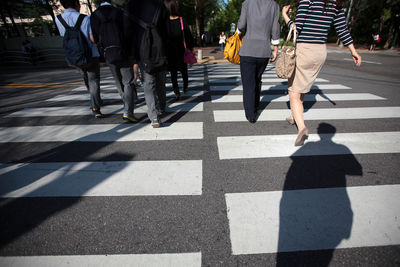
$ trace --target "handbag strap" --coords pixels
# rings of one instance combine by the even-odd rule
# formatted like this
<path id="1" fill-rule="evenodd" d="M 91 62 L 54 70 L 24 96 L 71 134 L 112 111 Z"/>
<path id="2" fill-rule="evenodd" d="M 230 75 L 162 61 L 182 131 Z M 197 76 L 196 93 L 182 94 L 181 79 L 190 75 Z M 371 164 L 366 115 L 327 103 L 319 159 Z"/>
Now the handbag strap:
<path id="1" fill-rule="evenodd" d="M 183 21 L 182 17 L 180 17 L 180 21 L 181 27 L 183 38 L 184 47 L 186 50 L 186 45 L 184 31 Z"/>
<path id="2" fill-rule="evenodd" d="M 296 29 L 295 31 L 293 25 L 291 25 L 286 41 L 284 45 L 287 46 L 288 43 L 291 39 L 293 33 L 293 42 L 295 46 L 296 44 L 297 34 Z"/>

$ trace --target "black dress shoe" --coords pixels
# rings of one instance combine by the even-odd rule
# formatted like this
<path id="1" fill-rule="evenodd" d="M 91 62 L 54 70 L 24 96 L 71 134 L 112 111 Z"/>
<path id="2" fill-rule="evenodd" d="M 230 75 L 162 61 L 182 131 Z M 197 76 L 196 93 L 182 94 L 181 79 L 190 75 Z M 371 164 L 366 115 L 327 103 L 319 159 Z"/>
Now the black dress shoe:
<path id="1" fill-rule="evenodd" d="M 249 122 L 253 124 L 257 121 L 256 120 L 255 118 L 250 118 L 246 117 Z"/>

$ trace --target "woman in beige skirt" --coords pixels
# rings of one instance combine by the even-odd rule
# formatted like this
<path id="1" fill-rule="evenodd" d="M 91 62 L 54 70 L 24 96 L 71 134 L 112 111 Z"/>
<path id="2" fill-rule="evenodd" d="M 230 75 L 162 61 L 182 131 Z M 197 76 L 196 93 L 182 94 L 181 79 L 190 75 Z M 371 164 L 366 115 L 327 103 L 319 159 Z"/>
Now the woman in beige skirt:
<path id="1" fill-rule="evenodd" d="M 342 9 L 343 0 L 326 0 L 322 1 L 304 0 L 299 0 L 295 23 L 290 19 L 288 14 L 291 10 L 290 5 L 284 6 L 282 10 L 282 16 L 289 27 L 294 27 L 298 33 L 296 44 L 296 67 L 294 72 L 288 83 L 288 87 L 291 111 L 291 115 L 286 120 L 292 125 L 296 124 L 298 129 L 298 135 L 295 141 L 295 146 L 302 146 L 308 137 L 309 132 L 304 122 L 303 111 L 304 111 L 303 104 L 305 94 L 309 92 L 326 59 L 327 54 L 326 45 L 327 34 L 331 24 L 333 22 L 337 33 L 343 44 L 348 47 L 357 66 L 361 66 L 361 57 L 356 51 L 354 47 L 352 38 L 347 28 L 343 8 Z"/>

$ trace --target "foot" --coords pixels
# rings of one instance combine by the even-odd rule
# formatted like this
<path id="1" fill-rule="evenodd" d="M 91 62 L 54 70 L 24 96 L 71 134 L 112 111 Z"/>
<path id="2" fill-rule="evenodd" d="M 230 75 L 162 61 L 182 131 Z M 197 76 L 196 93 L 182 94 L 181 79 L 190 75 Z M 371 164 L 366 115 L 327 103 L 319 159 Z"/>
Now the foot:
<path id="1" fill-rule="evenodd" d="M 253 118 L 246 117 L 246 119 L 251 123 L 253 124 L 257 121 L 255 120 L 257 119 Z"/>
<path id="2" fill-rule="evenodd" d="M 125 114 L 122 116 L 123 120 L 125 120 L 133 123 L 137 123 L 138 121 L 138 119 L 132 114 L 133 115 Z"/>
<path id="3" fill-rule="evenodd" d="M 299 131 L 298 135 L 295 141 L 295 146 L 302 146 L 304 143 L 307 138 L 308 140 L 308 137 L 309 133 L 307 128 L 304 128 L 300 131 Z"/>
<path id="4" fill-rule="evenodd" d="M 161 125 L 160 121 L 158 120 L 153 120 L 151 124 L 153 128 L 159 128 Z"/>
<path id="5" fill-rule="evenodd" d="M 287 117 L 286 120 L 290 125 L 294 125 L 295 123 L 295 121 L 293 117 L 291 116 L 289 117 Z"/>
<path id="6" fill-rule="evenodd" d="M 100 109 L 92 109 L 92 112 L 94 116 L 96 119 L 99 118 L 104 118 L 104 116 L 100 111 Z"/>

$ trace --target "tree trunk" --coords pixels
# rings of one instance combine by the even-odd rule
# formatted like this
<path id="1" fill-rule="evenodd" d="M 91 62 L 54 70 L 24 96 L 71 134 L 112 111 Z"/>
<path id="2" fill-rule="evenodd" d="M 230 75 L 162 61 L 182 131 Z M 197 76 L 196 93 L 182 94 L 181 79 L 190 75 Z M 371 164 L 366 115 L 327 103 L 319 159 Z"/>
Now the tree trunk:
<path id="1" fill-rule="evenodd" d="M 15 22 L 13 17 L 12 12 L 11 12 L 9 7 L 7 7 L 7 13 L 8 13 L 14 29 L 18 36 L 21 37 L 21 34 Z"/>
<path id="2" fill-rule="evenodd" d="M 93 13 L 92 8 L 91 1 L 89 0 L 87 0 L 87 4 L 91 15 Z"/>
<path id="3" fill-rule="evenodd" d="M 55 16 L 53 10 L 53 9 L 49 2 L 51 0 L 46 0 L 46 8 L 49 14 L 52 18 L 53 23 L 55 27 L 56 32 L 59 36 L 59 33 L 57 25 L 55 20 Z"/>
<path id="4" fill-rule="evenodd" d="M 0 10 L 1 14 L 1 17 L 3 21 L 7 34 L 8 37 L 11 37 L 12 33 L 11 35 L 11 31 L 8 24 L 6 20 L 6 15 L 5 17 L 4 10 L 2 9 Z"/>
<path id="5" fill-rule="evenodd" d="M 195 10 L 195 14 L 196 30 L 196 43 L 199 47 L 200 43 L 200 22 L 201 10 L 202 12 L 200 5 L 200 1 L 202 0 L 195 0 L 195 4 L 194 6 Z"/>

